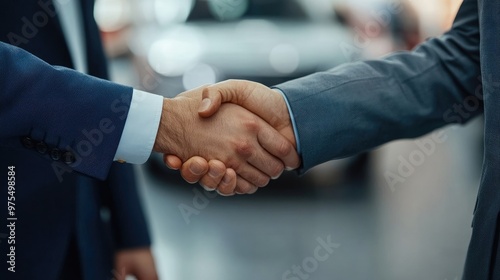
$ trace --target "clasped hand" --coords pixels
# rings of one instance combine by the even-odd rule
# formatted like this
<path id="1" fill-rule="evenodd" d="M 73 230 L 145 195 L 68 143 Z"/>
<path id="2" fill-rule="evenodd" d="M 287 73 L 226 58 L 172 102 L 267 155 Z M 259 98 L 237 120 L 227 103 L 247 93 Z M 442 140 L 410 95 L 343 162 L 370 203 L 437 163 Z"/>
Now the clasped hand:
<path id="1" fill-rule="evenodd" d="M 173 169 L 180 169 L 184 179 L 191 183 L 199 182 L 206 190 L 217 190 L 221 195 L 250 194 L 267 185 L 271 179 L 278 178 L 285 169 L 291 170 L 299 167 L 300 160 L 295 147 L 295 138 L 285 100 L 281 94 L 263 85 L 253 82 L 232 80 L 213 85 L 201 87 L 184 93 L 172 99 L 165 99 L 159 128 L 153 150 L 163 153 L 165 165 Z"/>

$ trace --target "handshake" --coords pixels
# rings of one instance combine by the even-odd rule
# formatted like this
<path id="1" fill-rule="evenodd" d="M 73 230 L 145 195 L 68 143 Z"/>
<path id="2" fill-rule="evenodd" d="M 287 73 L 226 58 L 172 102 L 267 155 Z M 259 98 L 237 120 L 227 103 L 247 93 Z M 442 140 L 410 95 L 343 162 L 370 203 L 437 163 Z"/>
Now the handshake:
<path id="1" fill-rule="evenodd" d="M 164 163 L 172 169 L 180 169 L 184 179 L 191 183 L 199 182 L 206 190 L 217 190 L 221 195 L 250 194 L 267 185 L 271 179 L 277 179 L 284 171 L 299 168 L 300 160 L 296 150 L 295 136 L 285 100 L 281 93 L 255 82 L 231 80 L 209 86 L 205 86 L 183 93 L 172 99 L 164 99 L 161 119 L 153 150 L 164 154 Z"/>

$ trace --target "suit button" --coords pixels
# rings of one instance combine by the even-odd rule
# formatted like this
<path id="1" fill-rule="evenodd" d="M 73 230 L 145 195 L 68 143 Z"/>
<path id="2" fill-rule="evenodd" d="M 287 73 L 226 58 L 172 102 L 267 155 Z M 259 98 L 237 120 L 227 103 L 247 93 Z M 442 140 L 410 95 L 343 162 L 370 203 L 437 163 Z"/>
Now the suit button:
<path id="1" fill-rule="evenodd" d="M 51 149 L 49 154 L 50 154 L 51 159 L 53 159 L 55 161 L 59 160 L 61 157 L 61 151 L 59 149 L 55 148 Z"/>
<path id="2" fill-rule="evenodd" d="M 62 161 L 67 164 L 69 165 L 70 164 L 74 163 L 76 159 L 75 158 L 75 157 L 71 152 L 67 151 L 63 153 L 62 157 Z"/>
<path id="3" fill-rule="evenodd" d="M 28 148 L 29 149 L 33 148 L 35 145 L 34 141 L 29 137 L 23 137 L 21 140 L 22 143 L 24 147 Z"/>
<path id="4" fill-rule="evenodd" d="M 47 153 L 48 149 L 47 145 L 44 142 L 40 142 L 35 145 L 37 151 L 41 154 L 43 154 Z"/>

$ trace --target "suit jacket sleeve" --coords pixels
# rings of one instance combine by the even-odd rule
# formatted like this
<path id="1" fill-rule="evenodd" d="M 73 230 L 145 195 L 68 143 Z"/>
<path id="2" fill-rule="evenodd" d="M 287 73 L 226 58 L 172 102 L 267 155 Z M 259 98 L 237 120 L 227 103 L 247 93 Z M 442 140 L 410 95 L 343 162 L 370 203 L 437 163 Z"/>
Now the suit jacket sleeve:
<path id="1" fill-rule="evenodd" d="M 132 88 L 119 85 L 83 74 L 63 67 L 52 66 L 23 50 L 0 42 L 0 145 L 16 148 L 31 149 L 36 153 L 36 148 L 21 144 L 20 138 L 29 137 L 36 143 L 44 142 L 47 146 L 47 150 L 41 149 L 40 154 L 53 162 L 54 171 L 59 172 L 64 169 L 73 170 L 103 180 L 107 175 L 113 160 L 123 129 L 132 97 Z M 55 160 L 51 159 L 51 152 L 54 148 L 62 152 L 70 152 L 74 157 L 74 163 L 66 164 L 63 159 Z"/>
<path id="2" fill-rule="evenodd" d="M 325 161 L 346 157 L 375 147 L 395 139 L 417 137 L 449 123 L 462 123 L 483 111 L 480 69 L 478 12 L 476 0 L 465 0 L 450 31 L 439 38 L 428 40 L 413 51 L 396 53 L 380 60 L 360 62 L 342 65 L 329 71 L 315 74 L 276 86 L 285 93 L 295 120 L 301 145 L 304 171 Z"/>

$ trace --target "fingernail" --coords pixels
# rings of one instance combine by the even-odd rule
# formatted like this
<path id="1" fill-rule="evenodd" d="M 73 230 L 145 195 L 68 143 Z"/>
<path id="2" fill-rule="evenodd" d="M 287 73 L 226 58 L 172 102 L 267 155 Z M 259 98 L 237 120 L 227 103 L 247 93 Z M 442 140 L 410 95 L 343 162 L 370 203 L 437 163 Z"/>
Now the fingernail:
<path id="1" fill-rule="evenodd" d="M 198 111 L 199 112 L 203 112 L 207 110 L 210 106 L 211 104 L 211 100 L 207 98 L 206 98 L 202 100 L 200 107 Z"/>
<path id="2" fill-rule="evenodd" d="M 295 170 L 295 168 L 289 167 L 285 167 L 286 172 L 287 171 L 291 171 Z"/>
<path id="3" fill-rule="evenodd" d="M 275 180 L 279 178 L 283 173 L 283 170 L 280 174 L 275 177 L 271 177 L 272 180 Z"/>
<path id="4" fill-rule="evenodd" d="M 227 194 L 225 194 L 218 192 L 219 195 L 225 197 L 230 197 L 235 195 L 235 193 Z"/>
<path id="5" fill-rule="evenodd" d="M 208 173 L 210 177 L 215 178 L 219 176 L 218 172 L 217 172 L 214 170 L 209 170 L 209 173 Z"/>
<path id="6" fill-rule="evenodd" d="M 215 190 L 215 188 L 211 188 L 207 186 L 200 182 L 199 184 L 200 184 L 205 190 L 210 192 Z"/>
<path id="7" fill-rule="evenodd" d="M 195 175 L 202 175 L 203 171 L 204 171 L 202 166 L 196 163 L 194 163 L 190 165 L 189 170 Z"/>
<path id="8" fill-rule="evenodd" d="M 231 178 L 228 176 L 224 176 L 222 180 L 222 183 L 227 184 L 229 184 L 231 182 Z"/>
<path id="9" fill-rule="evenodd" d="M 250 194 L 255 194 L 258 190 L 258 188 L 254 189 L 254 190 L 247 193 L 247 194 L 252 195 Z"/>

